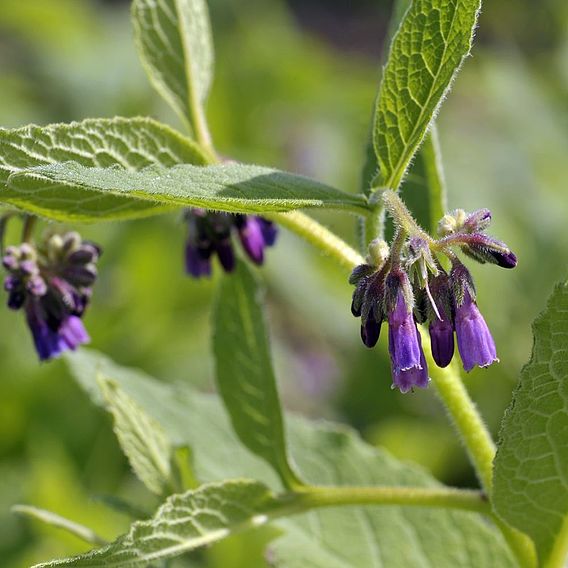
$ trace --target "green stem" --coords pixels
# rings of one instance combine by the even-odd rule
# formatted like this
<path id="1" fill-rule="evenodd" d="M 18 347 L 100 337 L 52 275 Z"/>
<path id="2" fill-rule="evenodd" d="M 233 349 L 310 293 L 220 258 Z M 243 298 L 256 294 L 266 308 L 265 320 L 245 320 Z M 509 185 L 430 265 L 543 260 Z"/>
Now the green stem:
<path id="1" fill-rule="evenodd" d="M 385 208 L 394 220 L 396 225 L 404 229 L 407 234 L 420 236 L 429 243 L 433 242 L 433 239 L 419 226 L 406 206 L 394 190 L 384 190 L 382 193 L 382 200 Z"/>
<path id="2" fill-rule="evenodd" d="M 293 507 L 297 508 L 302 511 L 325 507 L 355 505 L 370 505 L 431 507 L 457 509 L 465 510 L 485 514 L 490 514 L 490 506 L 484 494 L 479 491 L 447 488 L 395 487 L 331 487 L 315 486 L 306 488 L 303 492 L 298 493 L 293 499 Z"/>
<path id="3" fill-rule="evenodd" d="M 357 265 L 365 263 L 365 259 L 355 250 L 344 241 L 312 218 L 301 212 L 297 211 L 282 213 L 262 213 L 263 217 L 274 221 L 292 231 L 323 252 L 331 257 L 342 266 L 349 269 L 353 269 Z"/>
<path id="4" fill-rule="evenodd" d="M 482 487 L 487 495 L 491 495 L 493 465 L 496 449 L 494 442 L 474 403 L 470 397 L 461 379 L 455 359 L 447 368 L 441 368 L 436 365 L 431 355 L 430 342 L 428 334 L 425 329 L 421 327 L 421 336 L 432 382 L 450 417 L 455 428 L 463 443 L 476 472 Z M 533 544 L 528 537 L 505 524 L 496 516 L 492 515 L 494 521 L 501 531 L 522 568 L 531 568 L 536 566 L 536 558 Z"/>
<path id="5" fill-rule="evenodd" d="M 24 218 L 24 224 L 22 234 L 22 242 L 28 243 L 32 241 L 33 231 L 38 217 L 31 215 L 26 215 Z"/>
<path id="6" fill-rule="evenodd" d="M 364 220 L 365 226 L 365 247 L 373 240 L 377 238 L 384 238 L 384 226 L 385 212 L 381 202 L 380 202 L 375 205 L 373 209 Z"/>

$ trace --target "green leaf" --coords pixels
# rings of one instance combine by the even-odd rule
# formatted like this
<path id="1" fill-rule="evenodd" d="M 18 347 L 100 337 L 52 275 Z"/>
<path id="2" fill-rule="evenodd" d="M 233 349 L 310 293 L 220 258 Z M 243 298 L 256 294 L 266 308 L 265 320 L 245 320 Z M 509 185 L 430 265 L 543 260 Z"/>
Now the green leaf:
<path id="1" fill-rule="evenodd" d="M 133 522 L 129 532 L 107 546 L 73 558 L 58 560 L 38 565 L 42 567 L 55 566 L 75 566 L 96 568 L 145 565 L 149 562 L 178 555 L 212 543 L 247 529 L 265 524 L 269 518 L 267 514 L 278 502 L 272 493 L 261 483 L 245 480 L 236 480 L 202 486 L 196 490 L 169 497 L 150 520 Z"/>
<path id="2" fill-rule="evenodd" d="M 203 109 L 212 81 L 214 56 L 208 12 L 206 0 L 134 0 L 132 7 L 132 17 L 136 41 L 141 59 L 152 84 L 184 121 L 189 123 L 194 132 L 198 133 L 204 123 Z"/>
<path id="3" fill-rule="evenodd" d="M 406 14 L 392 42 L 379 93 L 375 117 L 374 144 L 381 174 L 381 185 L 394 190 L 398 189 L 412 158 L 422 141 L 464 58 L 469 54 L 481 0 L 415 0 Z"/>
<path id="4" fill-rule="evenodd" d="M 280 405 L 268 342 L 263 309 L 264 292 L 255 277 L 245 263 L 239 262 L 234 274 L 225 276 L 220 282 L 213 314 L 213 347 L 215 358 L 217 384 L 234 429 L 243 444 L 273 467 L 286 487 L 293 487 L 301 484 L 289 463 Z"/>
<path id="5" fill-rule="evenodd" d="M 159 423 L 151 417 L 124 392 L 115 382 L 101 374 L 99 378 L 99 384 L 108 410 L 114 417 L 114 430 L 123 451 L 129 461 L 134 472 L 149 490 L 158 495 L 164 495 L 172 492 L 173 485 L 171 468 L 172 448 Z"/>
<path id="6" fill-rule="evenodd" d="M 447 211 L 446 191 L 437 132 L 434 122 L 421 147 L 417 153 L 408 175 L 401 189 L 402 198 L 420 225 L 432 235 L 436 235 L 438 222 Z"/>
<path id="7" fill-rule="evenodd" d="M 455 568 L 475 568 L 486 567 L 513 568 L 515 564 L 500 534 L 484 519 L 475 514 L 440 509 L 392 507 L 358 507 L 352 506 L 316 511 L 276 521 L 286 534 L 270 546 L 267 553 L 278 567 L 370 568 L 381 565 L 390 568 L 422 568 L 426 566 L 451 566 Z M 280 484 L 272 469 L 238 442 L 219 400 L 214 396 L 197 393 L 185 384 L 173 386 L 152 379 L 140 372 L 122 368 L 94 352 L 82 351 L 67 358 L 74 375 L 100 405 L 101 401 L 96 384 L 97 371 L 111 377 L 142 407 L 159 422 L 174 445 L 186 444 L 191 448 L 197 478 L 206 483 L 225 478 L 255 478 L 274 490 L 278 489 Z M 420 469 L 404 464 L 364 442 L 353 431 L 332 424 L 314 423 L 291 415 L 288 419 L 290 450 L 303 477 L 317 484 L 360 485 L 434 486 L 438 483 Z"/>
<path id="8" fill-rule="evenodd" d="M 206 159 L 200 149 L 192 142 L 166 126 L 147 118 L 115 118 L 111 119 L 92 119 L 70 124 L 54 124 L 43 127 L 32 125 L 12 130 L 0 129 L 0 185 L 5 185 L 10 175 L 35 167 L 73 160 L 82 166 L 100 167 L 119 167 L 131 172 L 152 166 L 170 167 L 180 163 L 205 164 Z M 56 210 L 66 212 L 55 216 L 58 220 L 96 218 L 103 210 L 107 219 L 139 217 L 163 211 L 170 208 L 139 200 L 135 201 L 123 196 L 97 195 L 77 188 L 50 193 L 49 202 L 57 204 Z M 53 206 L 44 207 L 41 202 L 37 203 L 8 188 L 0 188 L 0 200 L 33 213 L 49 216 Z"/>
<path id="9" fill-rule="evenodd" d="M 206 166 L 181 165 L 170 168 L 152 167 L 137 172 L 116 168 L 91 168 L 71 161 L 32 169 L 12 175 L 9 180 L 8 200 L 1 191 L 0 198 L 12 202 L 16 195 L 19 206 L 57 220 L 96 221 L 115 218 L 118 210 L 132 217 L 137 215 L 141 203 L 146 214 L 152 206 L 159 213 L 166 206 L 178 207 L 193 206 L 232 212 L 257 213 L 268 211 L 286 211 L 307 207 L 320 207 L 361 211 L 367 210 L 365 197 L 345 193 L 308 178 L 260 166 L 233 164 Z"/>
<path id="10" fill-rule="evenodd" d="M 80 539 L 90 544 L 99 545 L 103 545 L 107 542 L 100 537 L 93 531 L 89 528 L 61 516 L 53 512 L 43 509 L 26 505 L 15 505 L 11 507 L 11 512 L 26 517 L 34 519 L 63 530 L 67 531 Z"/>
<path id="11" fill-rule="evenodd" d="M 496 511 L 505 521 L 533 538 L 542 567 L 558 567 L 564 565 L 568 551 L 568 282 L 557 286 L 549 300 L 546 310 L 536 319 L 533 326 L 534 344 L 530 362 L 523 368 L 519 384 L 513 395 L 513 400 L 504 418 L 500 433 L 500 440 L 495 461 L 493 499 Z"/>

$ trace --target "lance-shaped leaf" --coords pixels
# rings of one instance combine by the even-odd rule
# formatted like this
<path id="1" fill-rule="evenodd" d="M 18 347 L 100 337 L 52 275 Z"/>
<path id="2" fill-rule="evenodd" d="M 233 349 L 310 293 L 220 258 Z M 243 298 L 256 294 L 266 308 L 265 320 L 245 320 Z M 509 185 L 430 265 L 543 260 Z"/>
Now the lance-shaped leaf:
<path id="1" fill-rule="evenodd" d="M 499 445 L 495 461 L 493 501 L 497 513 L 507 522 L 532 537 L 542 566 L 562 566 L 568 554 L 568 282 L 557 286 L 549 300 L 546 310 L 537 318 L 533 326 L 534 343 L 531 361 L 522 369 L 520 381 L 501 427 Z"/>
<path id="2" fill-rule="evenodd" d="M 215 542 L 244 530 L 264 524 L 269 520 L 269 513 L 280 504 L 271 491 L 262 484 L 254 481 L 236 480 L 202 486 L 197 490 L 171 496 L 157 511 L 150 520 L 134 522 L 129 532 L 106 547 L 75 557 L 38 565 L 42 567 L 55 566 L 70 566 L 96 568 L 130 566 L 145 566 L 150 562 L 178 555 Z"/>
<path id="3" fill-rule="evenodd" d="M 381 186 L 397 190 L 414 154 L 421 143 L 427 130 L 464 59 L 470 51 L 481 0 L 414 0 L 392 41 L 389 57 L 385 67 L 376 109 L 374 129 L 374 144 L 381 176 Z"/>
<path id="4" fill-rule="evenodd" d="M 35 213 L 49 215 L 49 210 L 28 201 L 18 193 L 3 187 L 11 175 L 33 167 L 69 161 L 73 161 L 84 166 L 99 167 L 119 167 L 127 171 L 135 171 L 151 166 L 170 167 L 180 163 L 205 164 L 206 159 L 200 149 L 194 143 L 168 127 L 148 118 L 115 118 L 111 119 L 90 119 L 69 124 L 54 124 L 42 127 L 33 125 L 11 130 L 0 129 L 0 201 L 16 206 Z M 146 216 L 159 212 L 160 206 L 150 202 L 134 201 L 126 197 L 95 194 L 75 188 L 73 192 L 51 193 L 51 201 L 57 203 L 59 211 L 68 211 L 68 214 L 60 214 L 57 218 L 62 220 L 92 216 L 96 217 L 103 210 L 108 219 Z M 78 206 L 83 215 L 73 214 Z M 162 211 L 169 208 L 161 206 Z"/>
<path id="5" fill-rule="evenodd" d="M 423 568 L 427 566 L 462 568 L 498 567 L 513 568 L 515 563 L 499 532 L 484 519 L 473 513 L 424 508 L 350 506 L 317 511 L 276 521 L 286 534 L 271 544 L 267 553 L 272 563 L 281 568 L 340 568 L 355 567 Z M 142 407 L 160 423 L 169 437 L 177 443 L 191 447 L 196 478 L 206 482 L 238 477 L 255 478 L 275 490 L 281 486 L 273 470 L 239 443 L 218 397 L 195 392 L 186 384 L 174 386 L 154 380 L 140 372 L 124 368 L 93 352 L 84 350 L 67 358 L 76 378 L 98 404 L 103 404 L 96 383 L 97 371 L 110 376 Z M 306 421 L 294 416 L 288 416 L 289 443 L 294 460 L 303 477 L 312 483 L 332 485 L 436 487 L 440 485 L 422 470 L 397 461 L 384 452 L 365 443 L 353 432 L 341 426 Z"/>
<path id="6" fill-rule="evenodd" d="M 240 439 L 251 451 L 265 460 L 276 470 L 285 486 L 294 487 L 300 483 L 289 463 L 280 403 L 272 364 L 263 312 L 263 290 L 246 264 L 240 261 L 234 274 L 225 276 L 221 281 L 218 291 L 213 316 L 213 346 L 215 358 L 217 384 L 235 430 Z"/>
<path id="7" fill-rule="evenodd" d="M 99 383 L 108 410 L 113 415 L 114 423 L 114 430 L 123 451 L 137 476 L 146 486 L 149 490 L 159 495 L 167 494 L 168 489 L 172 490 L 174 485 L 172 474 L 171 462 L 173 453 L 171 446 L 159 423 L 152 418 L 123 391 L 115 382 L 101 374 L 99 378 Z"/>
<path id="8" fill-rule="evenodd" d="M 150 80 L 154 86 L 185 122 L 189 123 L 194 132 L 199 131 L 205 119 L 203 109 L 212 80 L 214 54 L 207 6 L 205 0 L 134 0 L 132 10 L 133 26 L 140 56 Z"/>
<path id="9" fill-rule="evenodd" d="M 285 211 L 307 207 L 319 207 L 360 211 L 366 211 L 366 199 L 362 196 L 345 193 L 308 178 L 260 166 L 233 164 L 206 166 L 181 165 L 170 168 L 152 167 L 137 172 L 116 168 L 91 168 L 72 162 L 37 167 L 9 177 L 9 189 L 0 193 L 0 200 L 12 202 L 17 199 L 18 206 L 56 220 L 98 221 L 115 218 L 118 211 L 133 217 L 137 216 L 140 207 L 155 207 L 159 213 L 166 206 L 179 207 L 194 206 L 231 212 L 260 213 L 267 211 Z"/>

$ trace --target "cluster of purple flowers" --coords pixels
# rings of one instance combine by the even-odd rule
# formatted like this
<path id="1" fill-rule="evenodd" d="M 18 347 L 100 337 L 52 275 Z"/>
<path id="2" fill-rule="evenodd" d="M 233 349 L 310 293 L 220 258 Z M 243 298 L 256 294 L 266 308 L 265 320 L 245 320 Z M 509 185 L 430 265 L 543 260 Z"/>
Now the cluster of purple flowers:
<path id="1" fill-rule="evenodd" d="M 28 242 L 7 248 L 2 260 L 3 265 L 8 273 L 4 281 L 4 287 L 8 294 L 7 306 L 15 311 L 23 308 L 40 360 L 48 360 L 89 341 L 89 337 L 81 320 L 91 297 L 93 285 L 97 276 L 96 264 L 101 252 L 100 248 L 92 243 L 83 241 L 78 233 L 70 232 L 62 235 L 55 234 L 48 237 L 39 250 Z"/>
<path id="2" fill-rule="evenodd" d="M 265 247 L 274 245 L 277 235 L 277 227 L 271 222 L 261 217 L 239 214 L 232 214 L 217 212 L 209 212 L 198 208 L 186 210 L 185 217 L 188 227 L 188 235 L 185 251 L 185 263 L 187 273 L 196 278 L 203 276 L 211 276 L 211 257 L 216 253 L 221 265 L 226 272 L 232 272 L 236 264 L 236 260 L 232 240 L 232 233 L 236 230 L 242 246 L 248 257 L 257 265 L 263 264 Z"/>
<path id="3" fill-rule="evenodd" d="M 439 367 L 446 367 L 451 361 L 455 351 L 454 332 L 464 368 L 468 372 L 476 366 L 486 367 L 498 361 L 494 341 L 486 323 L 477 306 L 475 289 L 470 273 L 451 250 L 454 246 L 479 262 L 490 262 L 505 268 L 513 268 L 517 263 L 516 257 L 505 244 L 482 233 L 491 221 L 491 213 L 485 209 L 468 214 L 459 209 L 445 216 L 439 226 L 440 240 L 430 242 L 435 244 L 434 251 L 447 255 L 451 262 L 451 270 L 447 273 L 433 254 L 428 240 L 420 236 L 414 236 L 392 245 L 392 251 L 384 241 L 372 241 L 367 263 L 355 267 L 349 282 L 355 286 L 351 309 L 354 316 L 361 318 L 361 338 L 366 347 L 373 347 L 378 341 L 382 322 L 387 319 L 389 327 L 389 348 L 393 385 L 404 393 L 415 387 L 425 388 L 429 381 L 427 368 L 417 324 L 428 323 L 433 359 Z"/>

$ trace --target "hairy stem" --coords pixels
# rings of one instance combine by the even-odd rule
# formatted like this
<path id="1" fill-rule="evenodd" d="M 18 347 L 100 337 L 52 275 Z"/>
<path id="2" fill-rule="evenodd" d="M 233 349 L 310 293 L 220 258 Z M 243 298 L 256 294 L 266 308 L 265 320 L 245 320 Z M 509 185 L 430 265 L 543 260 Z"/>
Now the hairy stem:
<path id="1" fill-rule="evenodd" d="M 365 262 L 364 258 L 344 241 L 315 220 L 303 213 L 298 211 L 293 211 L 284 213 L 262 213 L 263 217 L 272 220 L 294 232 L 324 253 L 330 256 L 342 266 L 348 269 L 352 269 L 356 266 Z"/>
<path id="2" fill-rule="evenodd" d="M 400 198 L 395 191 L 389 190 L 384 190 L 381 195 L 384 206 L 395 222 L 397 226 L 402 228 L 407 233 L 411 235 L 417 235 L 424 239 L 426 242 L 431 243 L 432 239 L 417 223 L 404 203 Z"/>
<path id="3" fill-rule="evenodd" d="M 429 336 L 425 329 L 421 327 L 421 335 L 432 381 L 468 454 L 482 487 L 487 494 L 491 496 L 493 464 L 496 449 L 493 439 L 461 379 L 455 359 L 447 368 L 439 368 L 432 359 Z M 527 536 L 511 528 L 494 515 L 492 515 L 495 522 L 501 531 L 522 568 L 531 568 L 536 566 L 536 558 L 533 544 Z"/>
<path id="4" fill-rule="evenodd" d="M 449 488 L 393 487 L 336 487 L 315 486 L 307 488 L 293 497 L 293 507 L 303 511 L 325 507 L 353 505 L 370 505 L 430 507 L 458 509 L 486 514 L 490 514 L 490 506 L 484 494 L 480 491 Z"/>

